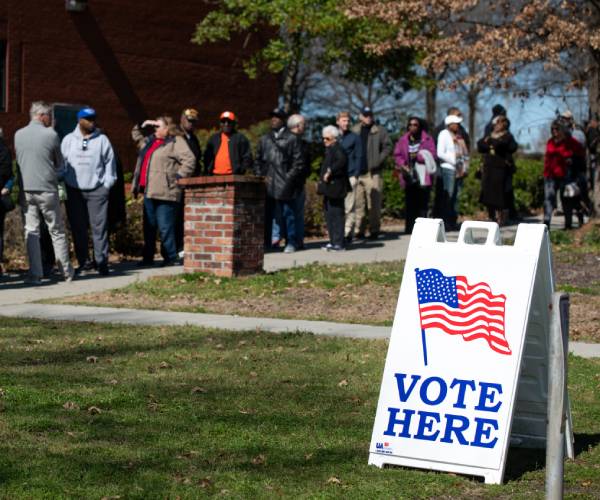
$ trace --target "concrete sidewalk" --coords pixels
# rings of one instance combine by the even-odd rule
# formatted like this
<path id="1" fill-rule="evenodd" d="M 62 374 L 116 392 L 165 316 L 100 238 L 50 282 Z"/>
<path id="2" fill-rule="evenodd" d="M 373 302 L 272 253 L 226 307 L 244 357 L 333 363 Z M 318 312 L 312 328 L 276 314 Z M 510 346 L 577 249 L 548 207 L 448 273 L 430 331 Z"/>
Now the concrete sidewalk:
<path id="1" fill-rule="evenodd" d="M 166 325 L 187 325 L 236 331 L 258 330 L 276 333 L 297 332 L 308 332 L 322 336 L 369 339 L 387 339 L 391 333 L 391 327 L 386 327 L 318 321 L 279 319 L 179 312 L 65 305 L 33 304 L 8 305 L 2 308 L 2 315 L 12 317 L 64 321 L 75 321 L 101 323 L 111 323 L 155 326 Z M 569 349 L 573 354 L 587 358 L 600 357 L 600 344 L 590 344 L 578 342 L 570 342 Z"/>
<path id="2" fill-rule="evenodd" d="M 133 263 L 123 263 L 112 266 L 112 273 L 106 278 L 93 273 L 79 278 L 70 283 L 49 281 L 38 287 L 32 287 L 24 284 L 22 275 L 4 276 L 0 282 L 0 315 L 14 317 L 48 319 L 68 321 L 97 322 L 143 325 L 191 325 L 231 330 L 260 330 L 274 332 L 306 331 L 319 335 L 358 338 L 383 339 L 389 337 L 392 328 L 318 321 L 275 319 L 192 313 L 185 313 L 115 308 L 38 304 L 34 302 L 46 299 L 67 297 L 100 292 L 147 280 L 154 276 L 178 274 L 183 271 L 182 266 L 176 267 L 140 269 Z M 276 252 L 266 253 L 264 268 L 268 272 L 314 263 L 328 264 L 363 263 L 378 261 L 397 261 L 406 258 L 410 237 L 394 229 L 386 231 L 377 241 L 355 242 L 347 252 L 333 253 L 322 250 L 323 241 L 312 241 L 307 244 L 307 249 L 291 254 Z M 570 351 L 577 355 L 585 357 L 600 357 L 600 345 L 571 342 Z M 502 237 L 508 239 L 514 238 L 517 225 L 502 228 Z M 553 222 L 553 229 L 562 227 L 562 218 L 556 217 Z M 458 233 L 448 233 L 448 241 L 455 241 Z M 540 222 L 535 218 L 523 222 Z"/>

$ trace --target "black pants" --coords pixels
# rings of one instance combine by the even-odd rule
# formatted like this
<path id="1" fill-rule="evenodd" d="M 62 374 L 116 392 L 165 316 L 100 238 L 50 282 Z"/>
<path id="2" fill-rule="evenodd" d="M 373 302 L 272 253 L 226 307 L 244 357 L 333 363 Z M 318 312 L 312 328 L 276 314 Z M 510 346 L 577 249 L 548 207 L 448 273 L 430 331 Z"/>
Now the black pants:
<path id="1" fill-rule="evenodd" d="M 405 226 L 405 234 L 411 234 L 417 217 L 427 217 L 429 202 L 431 188 L 426 186 L 424 187 L 417 184 L 406 187 L 405 192 L 406 219 Z"/>
<path id="2" fill-rule="evenodd" d="M 333 246 L 344 246 L 344 233 L 345 217 L 344 198 L 338 199 L 333 199 L 325 197 L 324 200 L 324 210 L 330 242 Z"/>

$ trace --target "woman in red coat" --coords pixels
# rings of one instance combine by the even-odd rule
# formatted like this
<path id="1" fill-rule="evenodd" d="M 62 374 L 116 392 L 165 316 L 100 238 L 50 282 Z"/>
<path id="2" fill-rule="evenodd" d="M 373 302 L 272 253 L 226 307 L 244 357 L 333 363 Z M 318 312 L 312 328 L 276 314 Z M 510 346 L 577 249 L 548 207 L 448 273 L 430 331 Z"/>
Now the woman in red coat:
<path id="1" fill-rule="evenodd" d="M 572 211 L 574 207 L 573 198 L 565 197 L 565 186 L 577 177 L 577 172 L 585 163 L 585 151 L 579 142 L 572 138 L 565 124 L 556 119 L 551 126 L 551 132 L 552 136 L 547 143 L 544 161 L 544 222 L 549 228 L 553 211 L 556 207 L 556 195 L 560 193 L 565 219 L 565 229 L 570 229 L 572 225 Z"/>

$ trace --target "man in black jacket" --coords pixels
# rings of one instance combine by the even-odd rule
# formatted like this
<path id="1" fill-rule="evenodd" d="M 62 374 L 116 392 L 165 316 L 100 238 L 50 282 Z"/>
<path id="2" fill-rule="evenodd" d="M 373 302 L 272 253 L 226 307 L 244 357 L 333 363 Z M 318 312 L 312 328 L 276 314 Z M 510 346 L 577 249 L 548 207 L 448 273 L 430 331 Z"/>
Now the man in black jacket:
<path id="1" fill-rule="evenodd" d="M 300 139 L 286 128 L 285 123 L 288 115 L 281 109 L 275 109 L 270 113 L 271 119 L 271 131 L 260 138 L 257 146 L 256 157 L 254 164 L 254 174 L 265 177 L 267 192 L 265 224 L 265 247 L 270 249 L 272 232 L 272 220 L 275 215 L 282 226 L 284 222 L 287 233 L 286 247 L 283 252 L 290 253 L 295 252 L 300 244 L 297 237 L 296 225 L 296 212 L 295 201 L 301 192 L 305 179 L 303 154 Z"/>
<path id="2" fill-rule="evenodd" d="M 250 145 L 248 139 L 236 130 L 237 118 L 233 112 L 229 111 L 224 111 L 220 116 L 220 132 L 214 134 L 209 138 L 204 155 L 204 163 L 207 175 L 241 175 L 252 166 L 252 155 Z"/>
<path id="3" fill-rule="evenodd" d="M 195 132 L 198 127 L 199 114 L 197 110 L 193 108 L 187 108 L 182 111 L 180 121 L 180 125 L 184 133 L 185 140 L 196 159 L 196 163 L 195 170 L 193 174 L 195 176 L 201 175 L 202 171 L 201 164 L 201 148 Z"/>

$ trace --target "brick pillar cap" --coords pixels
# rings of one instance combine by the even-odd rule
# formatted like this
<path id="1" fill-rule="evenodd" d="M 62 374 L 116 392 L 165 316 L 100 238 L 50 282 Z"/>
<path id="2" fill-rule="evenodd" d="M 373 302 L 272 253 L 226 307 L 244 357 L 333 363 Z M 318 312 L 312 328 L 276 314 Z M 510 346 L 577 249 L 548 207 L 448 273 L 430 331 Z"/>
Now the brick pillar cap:
<path id="1" fill-rule="evenodd" d="M 263 183 L 265 178 L 252 175 L 247 176 L 245 175 L 216 175 L 214 176 L 204 176 L 185 178 L 179 179 L 178 184 L 184 188 L 190 188 L 195 186 L 206 185 L 229 184 L 252 183 Z"/>

